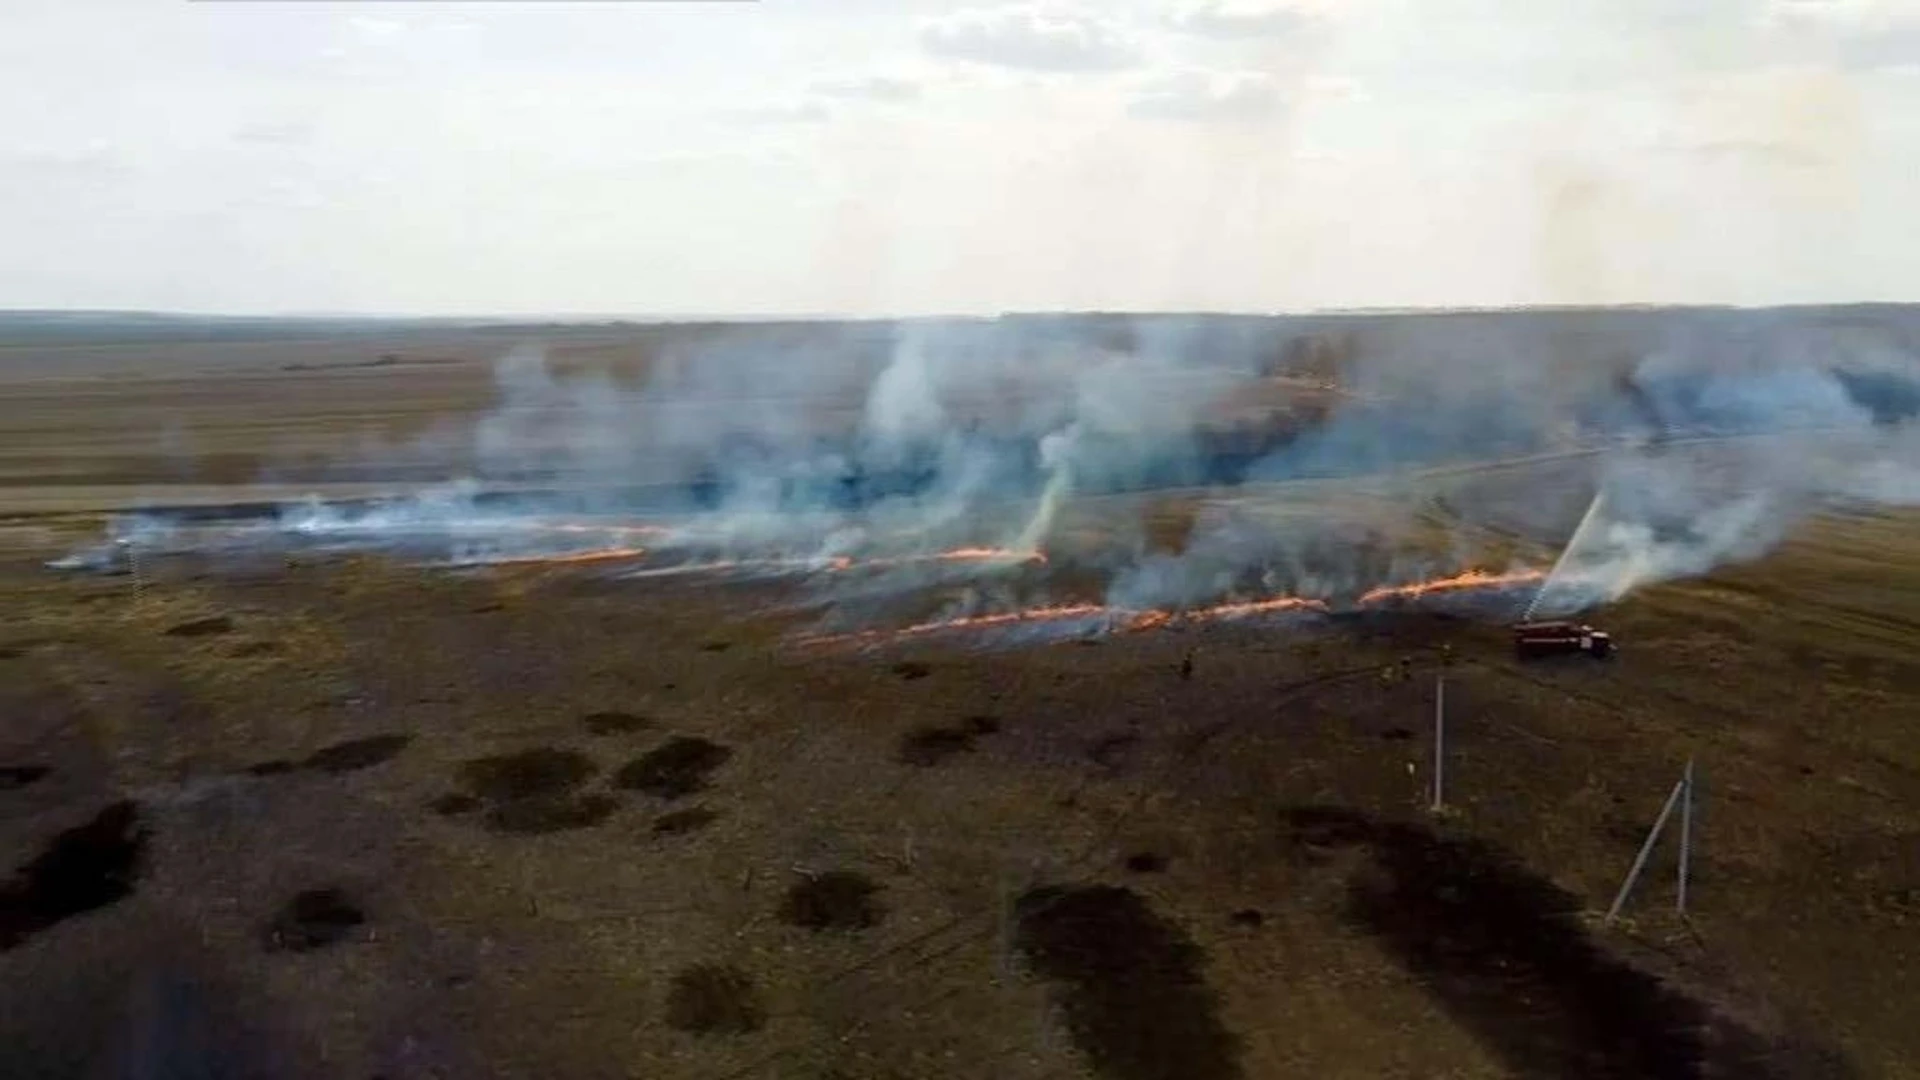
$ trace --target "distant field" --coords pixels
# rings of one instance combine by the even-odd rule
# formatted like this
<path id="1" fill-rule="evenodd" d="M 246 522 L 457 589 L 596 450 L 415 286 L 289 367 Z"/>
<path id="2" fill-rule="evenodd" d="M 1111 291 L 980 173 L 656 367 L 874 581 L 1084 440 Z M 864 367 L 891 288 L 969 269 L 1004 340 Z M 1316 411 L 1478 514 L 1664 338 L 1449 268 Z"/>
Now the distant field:
<path id="1" fill-rule="evenodd" d="M 631 389 L 645 385 L 663 354 L 693 349 L 722 331 L 697 327 L 501 330 L 453 333 L 414 331 L 402 335 L 96 344 L 0 342 L 0 513 L 92 510 L 147 504 L 212 502 L 313 492 L 346 497 L 459 477 L 472 469 L 471 426 L 500 403 L 497 364 L 515 348 L 537 341 L 558 379 L 592 375 Z M 629 423 L 736 424 L 738 404 L 770 409 L 761 384 L 745 376 L 730 391 L 704 391 L 696 410 L 669 397 L 627 407 Z M 749 342 L 764 340 L 772 359 L 788 339 L 827 349 L 840 370 L 874 372 L 876 332 L 774 327 L 727 331 Z M 1275 379 L 1220 405 L 1210 423 L 1244 422 L 1296 402 L 1320 403 L 1329 392 L 1308 381 Z M 799 423 L 841 431 L 859 419 L 866 387 L 823 385 L 792 405 Z M 985 397 L 956 404 L 986 422 L 1020 403 Z M 623 483 L 643 484 L 669 473 L 663 464 L 653 476 L 645 463 L 622 472 Z M 729 345 L 722 356 L 752 351 L 747 344 Z M 525 447 L 531 459 L 543 448 L 535 442 Z"/>
<path id="2" fill-rule="evenodd" d="M 0 507 L 67 508 L 122 504 L 180 488 L 272 482 L 278 474 L 285 479 L 352 481 L 354 468 L 373 464 L 367 448 L 419 438 L 439 424 L 460 421 L 492 403 L 492 364 L 514 341 L 466 336 L 422 341 L 256 342 L 146 346 L 0 347 Z M 403 462 L 388 461 L 375 482 L 409 481 Z"/>

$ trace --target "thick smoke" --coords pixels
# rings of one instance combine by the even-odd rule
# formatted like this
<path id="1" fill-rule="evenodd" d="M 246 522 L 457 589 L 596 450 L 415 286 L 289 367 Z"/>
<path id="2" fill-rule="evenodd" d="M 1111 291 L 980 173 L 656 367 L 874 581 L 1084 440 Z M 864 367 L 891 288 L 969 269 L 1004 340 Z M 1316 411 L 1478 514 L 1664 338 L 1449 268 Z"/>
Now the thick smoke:
<path id="1" fill-rule="evenodd" d="M 1806 516 L 1834 503 L 1912 504 L 1920 494 L 1920 317 L 1903 309 L 1480 313 L 1282 319 L 1090 316 L 707 328 L 667 336 L 643 379 L 556 370 L 537 349 L 516 350 L 498 365 L 499 405 L 462 434 L 448 484 L 416 497 L 354 506 L 311 503 L 283 508 L 260 530 L 318 546 L 399 548 L 463 562 L 596 546 L 644 546 L 659 560 L 642 573 L 722 563 L 816 576 L 819 604 L 864 618 L 894 599 L 932 589 L 938 610 L 971 612 L 1058 600 L 1101 600 L 1129 609 L 1181 607 L 1288 592 L 1340 601 L 1380 585 L 1477 569 L 1559 566 L 1534 605 L 1542 613 L 1568 611 L 1766 552 Z M 164 518 L 129 520 L 119 540 L 158 542 Z M 1000 549 L 1006 556 L 942 562 L 938 552 L 962 547 Z M 878 568 L 862 576 L 821 574 L 855 558 Z M 635 540 L 632 521 L 654 522 L 655 531 Z M 1023 556 L 1046 553 L 1048 573 Z"/>

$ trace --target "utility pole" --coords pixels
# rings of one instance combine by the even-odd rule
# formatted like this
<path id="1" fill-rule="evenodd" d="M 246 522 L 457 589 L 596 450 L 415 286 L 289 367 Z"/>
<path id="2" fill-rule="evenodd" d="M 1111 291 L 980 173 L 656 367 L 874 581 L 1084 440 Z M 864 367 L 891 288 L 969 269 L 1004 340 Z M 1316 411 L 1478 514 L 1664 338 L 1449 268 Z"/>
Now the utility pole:
<path id="1" fill-rule="evenodd" d="M 1444 731 L 1445 677 L 1443 672 L 1436 677 L 1436 689 L 1434 718 L 1432 803 L 1431 810 L 1437 813 L 1444 809 Z"/>
<path id="2" fill-rule="evenodd" d="M 1656 821 L 1647 835 L 1628 873 L 1605 916 L 1603 923 L 1609 926 L 1615 921 L 1643 870 L 1660 834 L 1688 785 L 1688 779 L 1684 777 L 1675 784 Z"/>
<path id="3" fill-rule="evenodd" d="M 133 580 L 133 597 L 136 608 L 145 595 L 145 583 L 137 544 L 131 540 L 123 538 L 117 542 L 126 558 L 129 570 Z"/>
<path id="4" fill-rule="evenodd" d="M 1689 757 L 1682 780 L 1683 790 L 1682 794 L 1680 847 L 1677 877 L 1676 909 L 1683 917 L 1686 913 L 1690 872 L 1693 806 L 1694 800 L 1694 759 Z"/>

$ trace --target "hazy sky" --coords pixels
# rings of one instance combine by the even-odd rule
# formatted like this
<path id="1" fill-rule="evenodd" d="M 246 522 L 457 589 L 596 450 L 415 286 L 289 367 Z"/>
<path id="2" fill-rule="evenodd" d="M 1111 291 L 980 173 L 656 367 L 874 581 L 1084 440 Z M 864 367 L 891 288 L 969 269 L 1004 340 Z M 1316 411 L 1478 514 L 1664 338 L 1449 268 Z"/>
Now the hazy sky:
<path id="1" fill-rule="evenodd" d="M 1920 299 L 1920 0 L 1295 0 L 1291 2 L 979 4 L 908 0 L 766 0 L 760 3 L 180 2 L 176 0 L 0 0 L 0 307 L 119 307 L 234 311 L 860 313 L 1072 308 L 1292 310 L 1327 306 Z"/>

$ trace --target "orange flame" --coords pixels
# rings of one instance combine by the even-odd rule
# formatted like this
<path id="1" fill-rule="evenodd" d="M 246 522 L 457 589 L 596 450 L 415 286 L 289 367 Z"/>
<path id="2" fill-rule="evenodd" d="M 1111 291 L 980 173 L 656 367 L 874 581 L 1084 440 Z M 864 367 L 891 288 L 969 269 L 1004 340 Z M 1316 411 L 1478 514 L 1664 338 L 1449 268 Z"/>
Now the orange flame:
<path id="1" fill-rule="evenodd" d="M 1326 602 L 1315 598 L 1292 596 L 1282 596 L 1263 600 L 1224 603 L 1188 612 L 1184 614 L 1185 619 L 1197 621 L 1239 617 L 1299 610 L 1324 611 L 1330 610 Z"/>
<path id="2" fill-rule="evenodd" d="M 714 560 L 640 570 L 640 576 L 667 576 L 747 570 L 799 570 L 835 573 L 931 562 L 949 563 L 978 562 L 1046 564 L 1047 559 L 1043 552 L 989 547 L 963 547 L 925 554 L 863 558 L 852 556 L 763 557 Z M 584 551 L 492 557 L 480 561 L 488 565 L 561 564 L 643 558 L 649 551 L 638 547 L 618 547 Z M 615 534 L 654 535 L 671 531 L 659 526 L 598 526 L 570 523 L 558 523 L 542 526 L 545 531 L 585 534 Z"/>
<path id="3" fill-rule="evenodd" d="M 986 547 L 961 547 L 933 553 L 865 558 L 842 558 L 833 570 L 879 568 L 930 562 L 958 563 L 963 562 L 981 562 L 1015 564 L 1026 563 L 1047 564 L 1047 557 L 1041 551 Z"/>
<path id="4" fill-rule="evenodd" d="M 798 569 L 816 568 L 843 569 L 846 561 L 842 557 L 830 560 L 768 557 L 731 560 L 714 560 L 640 569 L 632 572 L 632 577 L 659 577 L 708 573 L 718 573 L 737 570 Z"/>
<path id="5" fill-rule="evenodd" d="M 647 549 L 635 547 L 621 547 L 589 550 L 576 552 L 491 557 L 480 560 L 484 565 L 497 566 L 548 564 L 572 564 L 636 559 L 645 557 L 648 553 Z"/>
<path id="6" fill-rule="evenodd" d="M 1114 631 L 1127 633 L 1147 631 L 1177 623 L 1197 622 L 1300 610 L 1327 611 L 1325 602 L 1310 598 L 1287 596 L 1257 601 L 1229 603 L 1179 612 L 1166 609 L 1131 609 L 1099 604 L 1056 605 L 931 621 L 894 629 L 877 629 L 803 638 L 802 643 L 819 645 L 852 642 L 892 641 L 936 633 L 1075 621 L 1104 622 Z"/>
<path id="7" fill-rule="evenodd" d="M 858 641 L 895 640 L 952 630 L 981 629 L 1024 624 L 1048 623 L 1119 614 L 1118 610 L 1098 603 L 1041 607 L 975 616 L 964 616 L 915 624 L 895 629 L 878 629 L 814 636 L 803 639 L 803 644 L 829 644 Z"/>
<path id="8" fill-rule="evenodd" d="M 961 547 L 935 554 L 932 558 L 939 561 L 985 561 L 1032 562 L 1044 565 L 1048 562 L 1047 556 L 1039 550 L 1023 550 L 988 547 Z"/>
<path id="9" fill-rule="evenodd" d="M 1543 570 L 1529 569 L 1497 574 L 1475 569 L 1471 569 L 1457 575 L 1400 585 L 1377 587 L 1361 595 L 1359 602 L 1364 605 L 1392 599 L 1416 599 L 1435 593 L 1474 589 L 1493 588 L 1538 582 L 1546 576 Z"/>
<path id="10" fill-rule="evenodd" d="M 1330 612 L 1333 606 L 1322 598 L 1285 595 L 1250 601 L 1231 601 L 1183 611 L 1164 609 L 1129 609 L 1096 604 L 1046 606 L 992 614 L 931 621 L 891 630 L 878 629 L 803 638 L 802 644 L 824 645 L 837 643 L 891 641 L 937 633 L 1078 620 L 1103 621 L 1119 632 L 1139 632 L 1168 626 L 1291 612 Z M 1544 578 L 1545 571 L 1529 569 L 1498 573 L 1472 569 L 1453 576 L 1371 589 L 1359 597 L 1359 604 L 1368 605 L 1395 599 L 1416 599 L 1433 594 L 1536 583 Z"/>

